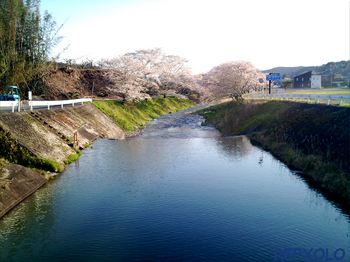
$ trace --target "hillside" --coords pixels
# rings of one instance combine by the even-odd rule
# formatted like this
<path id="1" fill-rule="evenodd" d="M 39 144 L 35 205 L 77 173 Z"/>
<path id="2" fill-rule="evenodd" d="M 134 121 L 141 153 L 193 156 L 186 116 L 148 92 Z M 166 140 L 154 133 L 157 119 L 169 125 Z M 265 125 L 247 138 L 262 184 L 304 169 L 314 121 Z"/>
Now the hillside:
<path id="1" fill-rule="evenodd" d="M 123 98 L 129 96 L 123 91 L 117 90 L 107 76 L 108 70 L 102 69 L 80 69 L 67 66 L 57 67 L 49 72 L 36 87 L 31 87 L 34 96 L 39 97 L 45 100 L 62 100 L 84 98 L 92 98 L 95 100 L 122 100 Z M 139 94 L 146 93 L 152 97 L 156 97 L 164 95 L 169 96 L 176 96 L 180 98 L 187 98 L 196 104 L 200 102 L 205 98 L 197 89 L 186 86 L 179 86 L 175 88 L 165 88 L 159 85 L 159 89 L 143 91 Z M 22 99 L 27 99 L 27 89 L 19 87 L 19 91 Z M 0 92 L 6 88 L 0 88 Z"/>
<path id="2" fill-rule="evenodd" d="M 48 77 L 46 77 L 42 90 L 37 90 L 37 93 L 41 94 L 41 97 L 47 100 L 56 100 L 75 99 L 84 97 L 101 98 L 120 99 L 119 94 L 113 94 L 108 90 L 109 82 L 104 76 L 105 70 L 93 69 L 76 69 L 69 67 L 62 67 L 51 71 Z"/>
<path id="3" fill-rule="evenodd" d="M 313 71 L 318 74 L 323 74 L 327 75 L 331 73 L 334 74 L 339 74 L 345 76 L 349 75 L 350 69 L 350 60 L 346 61 L 334 62 L 330 62 L 328 63 L 320 66 L 308 66 L 286 67 L 277 67 L 270 69 L 261 71 L 267 74 L 271 72 L 277 73 L 281 73 L 282 77 L 287 77 L 292 78 L 297 75 L 301 74 L 307 71 Z"/>

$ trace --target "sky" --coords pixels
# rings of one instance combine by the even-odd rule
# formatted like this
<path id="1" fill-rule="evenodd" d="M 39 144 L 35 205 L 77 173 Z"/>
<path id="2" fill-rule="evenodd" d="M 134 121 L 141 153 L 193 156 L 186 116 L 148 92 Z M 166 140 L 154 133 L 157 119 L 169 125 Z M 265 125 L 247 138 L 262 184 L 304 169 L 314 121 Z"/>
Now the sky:
<path id="1" fill-rule="evenodd" d="M 66 59 L 91 60 L 95 62 L 103 58 L 111 58 L 141 49 L 162 48 L 166 54 L 179 56 L 188 59 L 194 74 L 205 73 L 214 67 L 226 62 L 240 60 L 251 61 L 260 71 L 280 66 L 314 66 L 337 61 L 350 60 L 350 45 L 349 41 L 350 21 L 350 0 L 98 0 L 41 0 L 41 10 L 50 12 L 58 25 L 65 23 L 58 34 L 65 37 L 56 50 L 57 54 L 69 46 L 61 56 L 61 60 Z"/>

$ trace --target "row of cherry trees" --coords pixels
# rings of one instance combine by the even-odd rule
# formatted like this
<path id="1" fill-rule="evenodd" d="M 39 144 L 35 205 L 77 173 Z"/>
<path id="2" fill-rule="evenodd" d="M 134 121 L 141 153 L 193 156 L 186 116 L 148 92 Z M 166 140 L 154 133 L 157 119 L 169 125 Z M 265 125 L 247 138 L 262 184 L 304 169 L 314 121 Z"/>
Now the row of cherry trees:
<path id="1" fill-rule="evenodd" d="M 140 50 L 110 59 L 103 59 L 98 62 L 99 67 L 106 70 L 105 76 L 110 82 L 109 91 L 120 95 L 129 100 L 150 98 L 151 96 L 168 93 L 170 91 L 176 93 L 185 94 L 201 100 L 216 99 L 230 96 L 237 99 L 247 92 L 260 89 L 258 80 L 262 75 L 251 62 L 242 61 L 228 62 L 215 67 L 207 73 L 193 76 L 187 60 L 175 55 L 166 55 L 161 48 L 156 48 L 147 50 Z"/>

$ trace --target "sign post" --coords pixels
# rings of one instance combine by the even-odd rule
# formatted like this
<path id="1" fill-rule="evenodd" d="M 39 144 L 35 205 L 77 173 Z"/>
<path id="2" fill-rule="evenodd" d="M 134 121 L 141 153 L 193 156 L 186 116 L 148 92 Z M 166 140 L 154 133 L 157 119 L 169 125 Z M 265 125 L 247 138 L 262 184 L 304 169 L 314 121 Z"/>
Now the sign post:
<path id="1" fill-rule="evenodd" d="M 263 78 L 261 78 L 259 79 L 259 83 L 261 83 L 262 87 L 262 98 L 264 95 L 264 86 L 263 82 L 264 82 Z"/>
<path id="2" fill-rule="evenodd" d="M 269 81 L 269 94 L 271 94 L 271 85 L 272 81 L 280 81 L 281 79 L 281 75 L 278 73 L 269 73 L 269 75 L 266 75 L 266 80 Z"/>

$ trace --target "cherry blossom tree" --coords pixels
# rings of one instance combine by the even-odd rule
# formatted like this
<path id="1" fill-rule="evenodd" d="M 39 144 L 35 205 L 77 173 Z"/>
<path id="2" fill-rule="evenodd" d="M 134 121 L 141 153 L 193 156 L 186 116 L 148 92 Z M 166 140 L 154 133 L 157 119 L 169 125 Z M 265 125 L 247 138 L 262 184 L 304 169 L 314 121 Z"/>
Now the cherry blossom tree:
<path id="1" fill-rule="evenodd" d="M 201 85 L 209 89 L 214 95 L 217 98 L 227 97 L 228 96 L 236 99 L 241 98 L 242 100 L 242 95 L 247 92 L 261 90 L 258 79 L 263 76 L 258 69 L 250 62 L 244 61 L 230 61 L 232 62 L 227 62 L 215 67 L 203 76 L 202 80 L 200 80 Z"/>
<path id="2" fill-rule="evenodd" d="M 151 95 L 171 89 L 175 90 L 187 85 L 192 89 L 196 84 L 192 77 L 190 67 L 186 64 L 189 62 L 185 59 L 175 55 L 166 55 L 161 48 L 154 48 L 156 49 L 140 50 L 111 59 L 104 59 L 98 62 L 100 67 L 107 70 L 105 75 L 110 80 L 111 84 L 110 90 L 120 93 L 123 93 L 128 100 L 136 98 L 140 99 L 147 98 Z"/>
<path id="3" fill-rule="evenodd" d="M 134 51 L 136 52 L 125 54 L 132 56 L 136 60 L 140 62 L 144 67 L 148 78 L 153 80 L 158 83 L 161 87 L 166 88 L 172 88 L 183 79 L 191 76 L 191 68 L 187 64 L 188 60 L 175 55 L 166 55 L 161 48 L 154 48 L 156 49 L 143 50 L 145 49 Z"/>
<path id="4" fill-rule="evenodd" d="M 154 88 L 158 91 L 158 85 L 155 83 L 146 79 L 149 72 L 146 67 L 144 67 L 140 61 L 136 60 L 130 55 L 122 56 L 110 59 L 104 59 L 99 62 L 99 66 L 104 69 L 107 69 L 105 75 L 109 80 L 111 84 L 109 91 L 117 93 L 128 99 L 128 100 L 150 98 L 149 92 Z"/>

